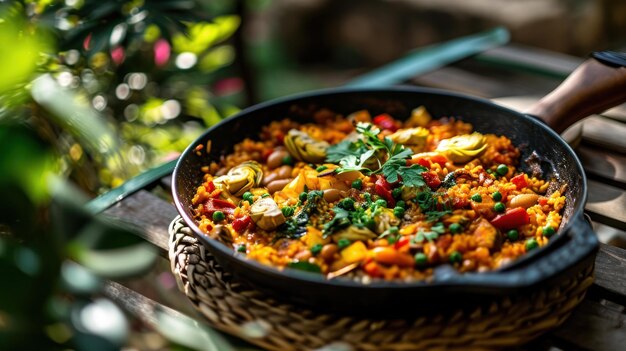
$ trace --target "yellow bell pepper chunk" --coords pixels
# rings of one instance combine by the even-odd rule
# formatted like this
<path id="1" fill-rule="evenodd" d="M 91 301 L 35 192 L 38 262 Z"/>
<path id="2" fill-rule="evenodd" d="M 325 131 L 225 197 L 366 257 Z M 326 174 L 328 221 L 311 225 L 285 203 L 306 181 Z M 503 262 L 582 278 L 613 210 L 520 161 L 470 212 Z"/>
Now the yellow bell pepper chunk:
<path id="1" fill-rule="evenodd" d="M 346 248 L 341 251 L 341 257 L 343 261 L 349 264 L 361 261 L 366 258 L 367 252 L 367 248 L 362 241 L 356 241 Z"/>

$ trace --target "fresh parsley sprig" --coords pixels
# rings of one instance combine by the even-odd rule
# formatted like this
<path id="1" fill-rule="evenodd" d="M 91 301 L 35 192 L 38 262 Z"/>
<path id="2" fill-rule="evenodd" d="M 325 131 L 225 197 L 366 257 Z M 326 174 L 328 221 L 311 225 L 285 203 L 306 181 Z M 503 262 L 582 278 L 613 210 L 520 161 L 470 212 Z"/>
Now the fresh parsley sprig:
<path id="1" fill-rule="evenodd" d="M 419 165 L 406 166 L 406 160 L 414 154 L 411 149 L 395 143 L 388 136 L 382 139 L 378 137 L 380 130 L 370 123 L 358 123 L 355 130 L 364 137 L 354 141 L 344 141 L 328 148 L 326 161 L 332 163 L 339 163 L 338 173 L 353 171 L 359 171 L 368 175 L 382 173 L 389 182 L 394 183 L 401 178 L 405 186 L 414 187 L 421 187 L 426 184 L 420 174 L 428 169 Z"/>

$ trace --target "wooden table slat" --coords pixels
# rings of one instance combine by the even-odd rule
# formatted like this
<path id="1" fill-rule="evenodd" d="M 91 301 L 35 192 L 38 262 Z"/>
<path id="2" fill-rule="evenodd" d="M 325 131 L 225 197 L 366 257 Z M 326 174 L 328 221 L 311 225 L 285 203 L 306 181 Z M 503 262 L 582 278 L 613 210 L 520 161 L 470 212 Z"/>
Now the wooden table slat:
<path id="1" fill-rule="evenodd" d="M 588 180 L 588 200 L 585 209 L 594 221 L 600 222 L 622 230 L 626 230 L 626 192 L 622 189 L 615 187 L 593 180 Z"/>
<path id="2" fill-rule="evenodd" d="M 617 187 L 626 188 L 626 155 L 606 151 L 597 147 L 590 145 L 582 144 L 575 150 L 578 155 L 589 178 L 595 178 L 601 181 Z"/>

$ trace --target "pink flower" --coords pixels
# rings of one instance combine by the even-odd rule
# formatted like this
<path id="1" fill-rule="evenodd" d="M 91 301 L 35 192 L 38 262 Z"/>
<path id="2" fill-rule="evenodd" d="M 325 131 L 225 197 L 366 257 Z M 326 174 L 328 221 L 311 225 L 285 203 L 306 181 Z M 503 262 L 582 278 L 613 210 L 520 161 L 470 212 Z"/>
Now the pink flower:
<path id="1" fill-rule="evenodd" d="M 111 50 L 111 57 L 113 62 L 117 65 L 119 65 L 124 61 L 125 57 L 125 52 L 123 47 L 119 46 Z"/>
<path id="2" fill-rule="evenodd" d="M 164 39 L 160 39 L 155 42 L 154 49 L 154 61 L 157 66 L 162 66 L 166 64 L 170 58 L 171 50 L 170 44 Z"/>

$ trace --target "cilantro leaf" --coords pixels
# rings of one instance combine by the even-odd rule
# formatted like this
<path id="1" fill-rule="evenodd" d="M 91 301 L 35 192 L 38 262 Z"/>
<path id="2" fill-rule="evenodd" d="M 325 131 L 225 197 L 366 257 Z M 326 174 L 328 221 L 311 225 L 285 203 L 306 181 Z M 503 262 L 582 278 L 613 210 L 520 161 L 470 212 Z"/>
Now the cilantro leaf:
<path id="1" fill-rule="evenodd" d="M 325 238 L 329 235 L 337 231 L 350 225 L 350 219 L 349 221 L 350 214 L 348 211 L 337 206 L 336 206 L 331 209 L 335 214 L 332 220 L 325 223 L 323 227 L 323 237 Z"/>
<path id="2" fill-rule="evenodd" d="M 367 147 L 363 143 L 359 143 L 353 142 L 347 140 L 331 146 L 327 149 L 327 155 L 326 162 L 332 163 L 336 163 L 340 162 L 344 158 L 350 156 L 354 156 L 356 157 L 367 151 Z"/>
<path id="3" fill-rule="evenodd" d="M 402 177 L 403 182 L 405 186 L 414 187 L 422 187 L 426 184 L 421 174 L 426 171 L 425 167 L 418 165 L 413 165 L 409 167 L 404 166 L 399 169 L 399 173 Z"/>

